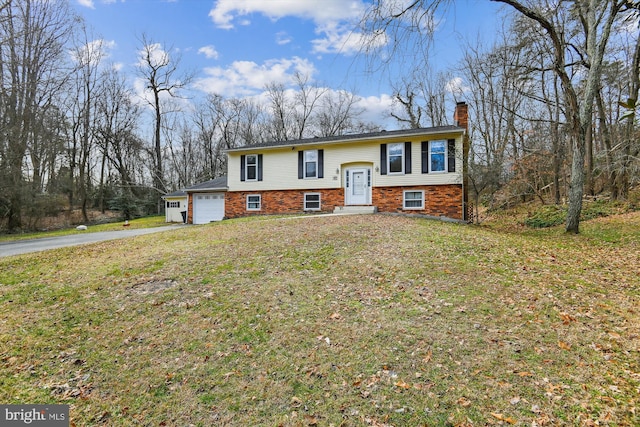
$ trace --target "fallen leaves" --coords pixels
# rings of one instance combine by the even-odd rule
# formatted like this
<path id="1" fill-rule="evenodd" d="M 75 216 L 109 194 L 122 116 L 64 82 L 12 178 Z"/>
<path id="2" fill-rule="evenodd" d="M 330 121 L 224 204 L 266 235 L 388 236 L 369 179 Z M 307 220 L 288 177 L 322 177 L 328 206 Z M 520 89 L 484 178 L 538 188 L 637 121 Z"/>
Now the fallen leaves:
<path id="1" fill-rule="evenodd" d="M 571 346 L 569 343 L 562 341 L 558 341 L 557 346 L 558 344 L 558 347 L 564 350 L 569 351 L 571 350 Z"/>
<path id="2" fill-rule="evenodd" d="M 576 318 L 567 313 L 563 312 L 559 313 L 561 319 L 564 325 L 568 325 L 573 322 L 576 322 Z"/>
<path id="3" fill-rule="evenodd" d="M 492 416 L 498 420 L 506 422 L 510 424 L 514 424 L 518 422 L 517 421 L 510 417 L 502 415 L 504 414 L 498 413 L 491 413 Z"/>
<path id="4" fill-rule="evenodd" d="M 410 389 L 411 387 L 411 385 L 402 380 L 400 380 L 393 384 L 397 387 L 403 389 Z"/>

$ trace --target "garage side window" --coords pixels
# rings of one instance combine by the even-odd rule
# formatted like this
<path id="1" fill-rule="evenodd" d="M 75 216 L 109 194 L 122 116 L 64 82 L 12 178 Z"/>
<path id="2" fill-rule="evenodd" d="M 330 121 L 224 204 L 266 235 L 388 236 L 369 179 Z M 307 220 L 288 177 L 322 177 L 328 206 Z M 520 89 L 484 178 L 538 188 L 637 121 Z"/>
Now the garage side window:
<path id="1" fill-rule="evenodd" d="M 261 195 L 247 195 L 247 210 L 250 211 L 256 211 L 261 210 Z"/>
<path id="2" fill-rule="evenodd" d="M 167 204 L 167 208 L 180 208 L 180 202 L 178 201 L 168 201 Z"/>

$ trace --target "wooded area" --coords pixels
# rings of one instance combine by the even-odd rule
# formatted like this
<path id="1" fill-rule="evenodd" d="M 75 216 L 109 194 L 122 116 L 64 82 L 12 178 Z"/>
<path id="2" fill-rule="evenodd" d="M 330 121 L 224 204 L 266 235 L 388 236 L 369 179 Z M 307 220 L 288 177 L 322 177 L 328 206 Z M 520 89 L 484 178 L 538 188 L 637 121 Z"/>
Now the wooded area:
<path id="1" fill-rule="evenodd" d="M 139 39 L 138 77 L 145 82 L 145 99 L 139 98 L 125 75 L 106 62 L 100 41 L 64 1 L 4 0 L 0 9 L 0 230 L 37 229 L 42 217 L 79 208 L 87 221 L 89 209 L 117 209 L 127 218 L 159 211 L 161 194 L 226 174 L 224 149 L 262 142 L 378 130 L 381 124 L 365 122 L 354 91 L 326 88 L 306 75 L 296 74 L 294 88 L 276 82 L 266 85 L 263 99 L 210 95 L 195 105 L 186 98 L 195 75 L 183 69 L 175 51 L 143 34 Z M 638 131 L 635 112 L 640 85 L 638 29 L 640 2 L 627 0 L 521 1 L 501 0 L 513 13 L 503 28 L 496 28 L 497 42 L 490 46 L 466 44 L 464 59 L 451 74 L 433 71 L 430 47 L 434 14 L 451 3 L 443 0 L 420 0 L 401 7 L 398 3 L 375 0 L 361 22 L 366 30 L 385 35 L 387 42 L 363 46 L 363 53 L 374 57 L 383 45 L 391 62 L 400 51 L 422 51 L 405 75 L 392 82 L 397 108 L 389 112 L 401 128 L 447 125 L 448 102 L 467 101 L 470 115 L 469 191 L 475 206 L 501 207 L 537 198 L 544 203 L 569 204 L 567 231 L 578 232 L 578 219 L 583 195 L 625 200 L 640 178 Z"/>

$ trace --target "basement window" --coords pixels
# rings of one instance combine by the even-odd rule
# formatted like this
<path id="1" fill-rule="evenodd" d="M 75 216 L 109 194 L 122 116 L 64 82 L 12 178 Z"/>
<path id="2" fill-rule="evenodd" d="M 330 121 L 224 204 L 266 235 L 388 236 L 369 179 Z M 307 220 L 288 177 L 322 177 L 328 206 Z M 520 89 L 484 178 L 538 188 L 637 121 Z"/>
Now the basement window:
<path id="1" fill-rule="evenodd" d="M 261 195 L 248 195 L 247 198 L 247 210 L 250 211 L 257 211 L 261 210 Z"/>
<path id="2" fill-rule="evenodd" d="M 321 197 L 320 193 L 304 193 L 304 211 L 319 211 L 321 208 Z"/>
<path id="3" fill-rule="evenodd" d="M 424 191 L 404 191 L 404 196 L 403 209 L 409 210 L 424 209 Z"/>

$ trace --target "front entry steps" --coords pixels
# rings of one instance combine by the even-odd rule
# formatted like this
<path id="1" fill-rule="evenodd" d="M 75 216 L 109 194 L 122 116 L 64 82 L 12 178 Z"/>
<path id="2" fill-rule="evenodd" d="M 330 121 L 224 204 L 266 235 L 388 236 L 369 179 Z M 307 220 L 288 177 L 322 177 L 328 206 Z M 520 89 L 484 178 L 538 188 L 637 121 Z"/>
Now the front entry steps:
<path id="1" fill-rule="evenodd" d="M 336 206 L 333 213 L 336 214 L 373 214 L 377 212 L 377 206 Z"/>

